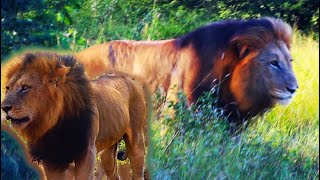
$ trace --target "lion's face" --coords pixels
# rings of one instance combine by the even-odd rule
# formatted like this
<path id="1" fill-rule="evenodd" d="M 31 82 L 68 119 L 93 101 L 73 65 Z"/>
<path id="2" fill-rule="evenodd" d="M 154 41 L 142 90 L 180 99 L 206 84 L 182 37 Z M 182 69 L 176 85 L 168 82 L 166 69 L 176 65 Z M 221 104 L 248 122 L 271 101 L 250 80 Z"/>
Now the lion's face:
<path id="1" fill-rule="evenodd" d="M 42 134 L 55 125 L 61 112 L 62 112 L 64 103 L 63 98 L 63 93 L 59 89 L 59 85 L 65 80 L 65 75 L 69 70 L 64 66 L 58 66 L 56 61 L 47 60 L 55 56 L 42 56 L 41 54 L 37 56 L 30 54 L 26 54 L 23 58 L 15 60 L 19 62 L 7 68 L 5 84 L 6 91 L 5 96 L 1 104 L 1 108 L 6 114 L 6 118 L 12 122 L 13 127 L 19 130 L 23 130 L 27 127 L 31 127 L 41 129 L 37 133 Z M 31 59 L 29 62 L 27 58 Z"/>
<path id="2" fill-rule="evenodd" d="M 37 74 L 27 73 L 19 74 L 13 76 L 8 82 L 5 86 L 6 92 L 4 99 L 0 107 L 6 112 L 6 118 L 11 121 L 13 126 L 19 129 L 23 129 L 30 123 L 39 116 L 39 110 L 42 109 L 40 101 L 44 100 L 44 93 L 45 95 L 44 88 L 39 84 L 41 84 L 39 76 Z"/>
<path id="3" fill-rule="evenodd" d="M 292 58 L 286 44 L 282 41 L 272 41 L 263 48 L 259 50 L 248 50 L 248 55 L 241 60 L 234 70 L 232 76 L 230 88 L 237 102 L 240 111 L 247 111 L 257 109 L 260 107 L 273 107 L 276 103 L 283 104 L 287 104 L 291 101 L 298 86 L 296 78 L 292 69 Z"/>

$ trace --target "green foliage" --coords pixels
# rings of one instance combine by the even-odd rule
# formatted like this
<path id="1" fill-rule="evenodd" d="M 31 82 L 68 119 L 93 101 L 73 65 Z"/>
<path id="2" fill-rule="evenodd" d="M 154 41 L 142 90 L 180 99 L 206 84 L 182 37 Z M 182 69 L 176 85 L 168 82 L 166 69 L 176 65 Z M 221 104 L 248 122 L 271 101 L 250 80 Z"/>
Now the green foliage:
<path id="1" fill-rule="evenodd" d="M 151 164 L 153 176 L 157 179 L 204 179 L 209 172 L 212 173 L 209 167 L 200 171 L 198 168 L 203 167 L 208 164 L 205 159 L 209 158 L 211 156 L 220 156 L 224 147 L 226 142 L 223 137 L 227 135 L 225 119 L 221 115 L 218 109 L 211 110 L 213 109 L 212 105 L 213 97 L 210 95 L 212 92 L 207 93 L 199 100 L 205 102 L 198 106 L 193 105 L 188 109 L 185 95 L 179 91 L 178 96 L 179 101 L 176 103 L 171 102 L 161 110 L 162 112 L 152 124 L 152 131 L 151 136 L 153 140 L 153 151 L 151 151 Z M 166 114 L 167 108 L 171 108 L 175 110 L 174 119 Z M 217 151 L 203 151 L 202 146 L 215 147 Z"/>
<path id="2" fill-rule="evenodd" d="M 147 39 L 152 40 L 172 38 L 177 37 L 207 23 L 223 19 L 248 18 L 267 16 L 280 17 L 290 24 L 307 33 L 319 31 L 319 1 L 315 0 L 305 0 L 301 1 L 291 0 L 276 1 L 250 0 L 232 0 L 228 1 L 218 0 L 193 0 L 189 1 L 185 0 L 180 1 L 164 0 L 160 1 L 154 0 L 70 0 L 61 0 L 63 1 L 51 0 L 32 1 L 26 0 L 3 0 L 1 3 L 1 23 L 2 27 L 1 44 L 1 57 L 5 56 L 9 53 L 23 46 L 35 45 L 39 45 L 47 47 L 52 47 L 56 46 L 60 48 L 76 51 L 83 49 L 91 45 L 117 39 L 131 39 L 138 40 Z M 318 38 L 318 33 L 313 33 L 314 38 Z"/>
<path id="3" fill-rule="evenodd" d="M 134 39 L 138 40 L 143 39 L 163 39 L 176 37 L 190 31 L 199 26 L 209 22 L 225 19 L 244 18 L 244 19 L 256 17 L 269 16 L 280 17 L 292 25 L 296 24 L 297 28 L 304 31 L 317 30 L 318 26 L 318 8 L 319 2 L 315 0 L 293 1 L 289 0 L 279 1 L 254 1 L 242 0 L 220 1 L 205 0 L 195 1 L 156 1 L 144 0 L 140 1 L 130 0 L 85 0 L 83 6 L 74 15 L 78 21 L 73 26 L 87 39 L 94 40 L 100 42 L 116 39 Z"/>
<path id="4" fill-rule="evenodd" d="M 277 132 L 277 125 L 273 124 L 274 117 L 255 120 L 259 122 L 254 124 L 242 134 L 234 135 L 227 133 L 227 124 L 225 119 L 221 115 L 221 111 L 212 107 L 212 99 L 210 91 L 201 98 L 202 103 L 200 107 L 195 107 L 187 108 L 185 96 L 181 93 L 178 94 L 179 100 L 177 103 L 169 103 L 168 108 L 173 108 L 175 111 L 174 118 L 171 118 L 165 113 L 157 118 L 153 123 L 151 136 L 153 140 L 153 149 L 151 153 L 150 165 L 154 179 L 245 179 L 313 179 L 318 178 L 319 160 L 318 149 L 312 149 L 316 151 L 314 155 L 309 154 L 305 154 L 294 146 L 305 145 L 302 141 L 306 138 L 305 135 L 301 136 L 301 132 L 311 132 L 295 129 L 292 135 L 281 132 Z M 166 112 L 166 107 L 161 111 Z M 291 144 L 292 141 L 298 144 Z"/>
<path id="5" fill-rule="evenodd" d="M 1 7 L 2 30 L 1 39 L 1 58 L 24 46 L 36 45 L 44 47 L 56 47 L 76 51 L 83 49 L 91 45 L 117 39 L 152 40 L 175 38 L 207 23 L 223 19 L 248 18 L 267 16 L 280 17 L 296 28 L 292 53 L 294 60 L 293 67 L 297 75 L 300 88 L 293 102 L 287 107 L 277 107 L 262 118 L 258 118 L 241 135 L 233 136 L 227 133 L 227 123 L 221 115 L 222 110 L 213 107 L 211 102 L 215 101 L 210 92 L 204 95 L 199 101 L 200 106 L 187 108 L 184 94 L 179 93 L 179 103 L 165 104 L 164 97 L 157 93 L 154 104 L 156 120 L 151 122 L 151 144 L 148 150 L 150 153 L 148 163 L 155 179 L 309 179 L 315 179 L 319 177 L 319 103 L 318 99 L 319 95 L 319 44 L 297 32 L 302 32 L 318 40 L 319 36 L 319 0 L 285 0 L 279 1 L 247 0 L 182 0 L 178 1 L 166 0 L 64 0 L 60 1 L 52 0 L 31 1 L 27 0 L 1 0 Z M 4 149 L 8 157 L 14 157 L 17 147 L 10 142 Z M 175 110 L 174 118 L 167 114 L 168 109 Z M 21 158 L 16 163 L 24 162 Z"/>
<path id="6" fill-rule="evenodd" d="M 52 47 L 57 45 L 56 37 L 66 30 L 68 26 L 72 24 L 73 20 L 70 14 L 75 9 L 80 7 L 79 5 L 82 1 L 71 1 L 65 0 L 61 1 L 47 0 L 36 1 L 24 0 L 1 0 L 1 26 L 2 31 L 1 36 L 1 59 L 6 56 L 11 52 L 16 50 L 24 46 L 36 45 L 46 47 Z"/>

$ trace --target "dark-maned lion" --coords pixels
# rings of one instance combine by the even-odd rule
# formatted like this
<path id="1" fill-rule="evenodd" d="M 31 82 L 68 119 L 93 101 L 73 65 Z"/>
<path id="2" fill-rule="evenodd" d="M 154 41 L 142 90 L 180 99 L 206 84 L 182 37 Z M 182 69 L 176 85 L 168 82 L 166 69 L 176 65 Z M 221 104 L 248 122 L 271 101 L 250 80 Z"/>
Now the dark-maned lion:
<path id="1" fill-rule="evenodd" d="M 143 179 L 144 171 L 146 111 L 146 94 L 145 87 L 139 82 L 125 75 L 106 75 L 91 81 L 85 76 L 83 66 L 70 56 L 62 56 L 52 53 L 26 53 L 13 61 L 6 69 L 5 78 L 6 93 L 0 107 L 6 112 L 6 118 L 11 121 L 12 126 L 17 129 L 26 140 L 32 160 L 39 162 L 43 165 L 47 178 L 57 180 L 65 179 L 70 163 L 75 163 L 75 179 L 93 179 L 96 153 L 101 152 L 102 163 L 107 176 L 112 179 L 117 179 L 116 169 L 117 143 L 123 138 L 126 144 L 126 152 L 130 160 L 134 179 Z"/>
<path id="2" fill-rule="evenodd" d="M 218 100 L 217 105 L 224 108 L 229 118 L 238 122 L 261 113 L 279 103 L 284 104 L 289 103 L 298 86 L 291 64 L 292 58 L 289 51 L 291 45 L 292 31 L 291 27 L 279 19 L 269 18 L 248 20 L 230 20 L 213 23 L 199 28 L 194 31 L 176 39 L 157 41 L 134 41 L 120 40 L 93 46 L 75 55 L 83 63 L 89 77 L 93 78 L 108 69 L 116 69 L 137 75 L 145 78 L 152 91 L 159 88 L 170 94 L 172 89 L 175 93 L 174 85 L 183 90 L 187 96 L 189 104 L 195 103 L 204 91 L 208 91 L 215 86 L 219 86 L 217 94 Z"/>

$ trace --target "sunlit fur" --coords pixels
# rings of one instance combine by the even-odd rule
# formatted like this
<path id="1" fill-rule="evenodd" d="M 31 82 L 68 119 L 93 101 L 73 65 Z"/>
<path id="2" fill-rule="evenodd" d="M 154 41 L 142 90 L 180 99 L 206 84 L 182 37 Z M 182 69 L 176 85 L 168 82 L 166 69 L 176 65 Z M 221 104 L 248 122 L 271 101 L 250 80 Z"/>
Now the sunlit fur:
<path id="1" fill-rule="evenodd" d="M 291 56 L 289 51 L 291 44 L 292 28 L 281 20 L 270 18 L 248 20 L 233 20 L 221 21 L 207 25 L 176 39 L 156 41 L 136 41 L 120 40 L 93 46 L 74 55 L 84 64 L 87 74 L 91 79 L 109 69 L 117 69 L 143 77 L 154 92 L 158 88 L 165 92 L 169 99 L 175 99 L 174 95 L 178 89 L 182 89 L 187 96 L 189 104 L 196 103 L 204 91 L 208 91 L 218 85 L 218 91 L 215 95 L 218 99 L 217 105 L 223 108 L 230 120 L 241 122 L 251 117 L 264 112 L 278 103 L 288 103 L 298 86 L 290 62 Z M 281 62 L 282 69 L 277 72 L 269 67 L 272 59 Z M 276 90 L 284 94 L 285 101 L 273 98 L 270 94 L 274 94 Z M 290 93 L 287 88 L 293 89 Z"/>
<path id="2" fill-rule="evenodd" d="M 148 91 L 142 81 L 126 74 L 116 73 L 102 76 L 95 80 L 89 81 L 84 74 L 83 66 L 71 56 L 61 56 L 54 53 L 27 53 L 15 58 L 6 66 L 5 78 L 6 93 L 1 105 L 2 109 L 11 107 L 6 114 L 7 118 L 12 121 L 12 124 L 27 141 L 29 152 L 33 161 L 37 161 L 43 164 L 48 179 L 64 179 L 67 171 L 70 167 L 70 163 L 75 163 L 75 173 L 76 179 L 92 179 L 94 172 L 95 153 L 102 152 L 101 157 L 103 166 L 107 176 L 112 179 L 117 178 L 116 170 L 117 144 L 123 138 L 126 144 L 126 152 L 130 160 L 133 174 L 136 179 L 143 179 L 146 125 Z M 18 122 L 25 117 L 29 117 L 28 121 Z M 27 90 L 23 91 L 23 86 L 28 86 Z"/>
<path id="3" fill-rule="evenodd" d="M 78 108 L 83 108 L 91 105 L 86 103 L 84 98 L 81 98 L 83 92 L 81 92 L 79 86 L 82 85 L 90 89 L 89 82 L 83 74 L 83 68 L 79 63 L 73 70 L 74 73 L 69 73 L 70 67 L 64 66 L 59 60 L 57 54 L 45 54 L 39 53 L 37 54 L 27 53 L 21 56 L 16 57 L 10 61 L 5 70 L 4 84 L 9 88 L 3 101 L 3 104 L 9 104 L 13 107 L 8 115 L 14 118 L 23 118 L 18 116 L 20 114 L 29 115 L 31 119 L 26 127 L 22 129 L 21 133 L 31 142 L 33 143 L 41 137 L 50 129 L 54 126 L 62 115 L 73 114 L 77 113 Z M 17 91 L 24 85 L 31 86 L 32 96 L 23 94 L 21 95 Z M 76 84 L 76 80 L 73 78 L 81 78 L 85 80 L 84 84 Z M 88 90 L 88 91 L 90 97 L 92 91 Z M 67 93 L 73 91 L 78 93 Z"/>

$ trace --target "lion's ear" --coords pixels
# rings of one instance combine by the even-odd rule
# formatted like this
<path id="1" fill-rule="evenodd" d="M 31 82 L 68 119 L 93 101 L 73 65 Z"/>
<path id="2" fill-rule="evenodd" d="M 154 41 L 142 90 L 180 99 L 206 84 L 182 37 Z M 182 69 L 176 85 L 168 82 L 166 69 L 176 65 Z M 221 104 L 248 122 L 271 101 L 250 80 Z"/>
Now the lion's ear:
<path id="1" fill-rule="evenodd" d="M 251 51 L 252 53 L 253 48 L 248 45 L 239 43 L 237 43 L 237 54 L 239 59 L 243 59 L 244 58 L 249 54 L 250 54 Z"/>
<path id="2" fill-rule="evenodd" d="M 59 67 L 58 65 L 55 71 L 54 78 L 54 80 L 57 85 L 59 84 L 63 84 L 65 82 L 67 74 L 70 70 L 70 67 L 67 67 L 63 65 L 59 65 Z"/>
<path id="3" fill-rule="evenodd" d="M 241 60 L 251 53 L 252 51 L 253 53 L 254 49 L 252 45 L 248 40 L 241 38 L 241 35 L 240 37 L 236 37 L 231 40 L 231 43 L 234 48 L 234 49 L 236 52 L 236 54 L 239 60 Z"/>

